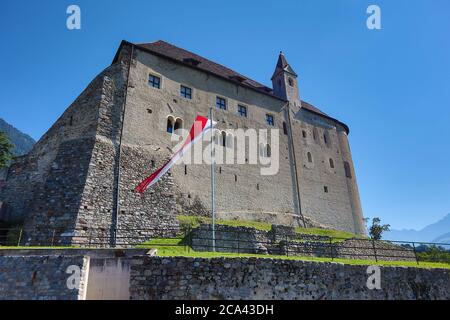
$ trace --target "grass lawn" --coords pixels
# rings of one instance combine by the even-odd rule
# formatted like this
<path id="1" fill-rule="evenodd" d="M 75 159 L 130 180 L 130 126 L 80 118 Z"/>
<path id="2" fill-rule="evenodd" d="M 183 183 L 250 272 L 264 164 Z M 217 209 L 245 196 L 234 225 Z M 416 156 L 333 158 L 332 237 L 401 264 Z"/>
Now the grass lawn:
<path id="1" fill-rule="evenodd" d="M 353 265 L 370 265 L 393 266 L 409 267 L 428 268 L 443 268 L 450 269 L 450 264 L 442 263 L 422 262 L 418 265 L 416 262 L 402 261 L 381 261 L 354 259 L 342 259 L 338 258 L 334 259 L 328 258 L 293 256 L 267 255 L 257 254 L 244 254 L 217 252 L 196 252 L 189 247 L 184 245 L 182 239 L 155 239 L 136 246 L 136 248 L 154 248 L 158 249 L 157 256 L 168 257 L 174 257 L 178 256 L 182 257 L 205 258 L 241 258 L 250 257 L 270 259 L 300 260 L 305 261 L 328 262 L 335 262 Z"/>

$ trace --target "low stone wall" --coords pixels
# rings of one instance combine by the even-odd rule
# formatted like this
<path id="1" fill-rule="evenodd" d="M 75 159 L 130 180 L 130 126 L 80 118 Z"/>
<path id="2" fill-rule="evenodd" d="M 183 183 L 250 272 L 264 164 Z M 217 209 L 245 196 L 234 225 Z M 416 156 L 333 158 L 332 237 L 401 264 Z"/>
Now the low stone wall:
<path id="1" fill-rule="evenodd" d="M 379 260 L 390 261 L 416 261 L 416 257 L 414 251 L 410 249 L 384 241 L 377 241 L 373 242 L 371 241 L 350 239 L 352 240 L 347 240 L 341 243 L 336 244 L 335 249 L 336 257 L 351 259 Z"/>
<path id="2" fill-rule="evenodd" d="M 399 261 L 416 261 L 414 251 L 385 241 L 373 241 L 361 239 L 350 239 L 340 242 L 331 242 L 329 237 L 316 235 L 302 234 L 295 233 L 295 229 L 291 227 L 272 225 L 271 231 L 264 231 L 251 227 L 237 227 L 222 225 L 216 225 L 215 229 L 216 247 L 216 251 L 232 253 L 241 253 L 301 256 L 372 260 Z M 191 237 L 192 248 L 196 251 L 213 251 L 212 230 L 212 225 L 204 224 L 192 230 Z"/>
<path id="3" fill-rule="evenodd" d="M 222 252 L 245 253 L 254 253 L 267 254 L 271 243 L 268 237 L 267 232 L 248 227 L 232 227 L 224 225 L 215 225 L 215 240 L 216 251 Z M 212 230 L 212 225 L 204 224 L 192 230 L 191 237 L 192 248 L 196 251 L 213 251 Z"/>
<path id="4" fill-rule="evenodd" d="M 89 257 L 81 256 L 0 256 L 0 300 L 75 300 L 84 299 L 86 294 L 87 276 L 89 268 Z M 67 284 L 68 279 L 72 273 L 67 273 L 69 266 L 75 266 L 79 268 L 80 272 L 80 279 L 75 288 L 69 288 Z"/>
<path id="5" fill-rule="evenodd" d="M 132 300 L 163 299 L 265 299 L 431 299 L 450 300 L 450 270 L 442 269 L 428 269 L 393 267 L 380 267 L 381 277 L 381 289 L 368 289 L 367 284 L 368 277 L 367 266 L 347 265 L 336 263 L 322 263 L 301 261 L 246 258 L 227 259 L 223 258 L 209 259 L 174 257 L 176 258 L 138 257 L 131 260 L 130 293 Z"/>

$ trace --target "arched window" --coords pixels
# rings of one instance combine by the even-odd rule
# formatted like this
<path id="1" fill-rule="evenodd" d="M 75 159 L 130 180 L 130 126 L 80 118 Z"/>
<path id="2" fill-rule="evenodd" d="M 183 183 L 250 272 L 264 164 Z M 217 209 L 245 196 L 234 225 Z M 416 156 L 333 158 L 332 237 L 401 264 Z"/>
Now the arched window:
<path id="1" fill-rule="evenodd" d="M 271 157 L 271 148 L 269 144 L 267 144 L 265 150 L 265 156 L 267 157 Z"/>
<path id="2" fill-rule="evenodd" d="M 312 156 L 311 152 L 308 152 L 307 154 L 308 162 L 311 163 L 313 162 Z"/>
<path id="3" fill-rule="evenodd" d="M 288 82 L 289 86 L 293 87 L 294 85 L 293 79 L 289 77 L 288 80 Z"/>
<path id="4" fill-rule="evenodd" d="M 181 118 L 177 118 L 174 125 L 174 131 L 175 133 L 178 129 L 182 129 L 183 127 L 183 120 Z"/>
<path id="5" fill-rule="evenodd" d="M 169 133 L 173 133 L 174 129 L 175 120 L 174 119 L 172 116 L 169 116 L 167 119 L 167 127 L 166 131 Z"/>
<path id="6" fill-rule="evenodd" d="M 328 141 L 326 133 L 324 133 L 323 137 L 325 145 L 326 144 L 328 144 Z"/>
<path id="7" fill-rule="evenodd" d="M 226 144 L 227 136 L 225 131 L 222 131 L 221 134 L 221 146 L 226 147 Z"/>
<path id="8" fill-rule="evenodd" d="M 346 177 L 348 178 L 352 178 L 351 170 L 350 165 L 346 160 L 344 163 L 344 168 Z"/>
<path id="9" fill-rule="evenodd" d="M 334 167 L 334 162 L 332 158 L 330 158 L 329 161 L 330 168 L 334 168 L 335 166 Z"/>

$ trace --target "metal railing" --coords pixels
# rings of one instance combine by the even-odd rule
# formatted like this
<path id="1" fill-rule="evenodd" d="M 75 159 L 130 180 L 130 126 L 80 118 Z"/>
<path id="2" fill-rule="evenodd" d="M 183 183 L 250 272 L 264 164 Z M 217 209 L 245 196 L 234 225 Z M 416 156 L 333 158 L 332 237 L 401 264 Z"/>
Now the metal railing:
<path id="1" fill-rule="evenodd" d="M 425 262 L 437 262 L 450 263 L 450 243 L 441 243 L 377 240 L 362 238 L 344 238 L 295 234 L 279 234 L 273 235 L 266 231 L 249 232 L 238 228 L 223 230 L 215 229 L 215 251 L 224 253 L 247 254 L 259 256 L 302 256 L 334 259 L 355 259 L 381 261 L 410 261 L 418 263 Z M 79 230 L 69 233 L 62 230 L 49 228 L 44 229 L 5 228 L 0 230 L 0 249 L 5 246 L 9 248 L 35 247 L 39 248 L 52 247 L 67 247 L 100 248 L 120 247 L 124 248 L 137 247 L 145 247 L 164 248 L 169 251 L 179 247 L 186 252 L 213 252 L 213 239 L 211 229 L 199 228 L 122 228 L 114 230 L 106 229 L 91 229 Z M 113 237 L 116 245 L 110 245 Z M 183 252 L 175 250 L 174 254 Z"/>

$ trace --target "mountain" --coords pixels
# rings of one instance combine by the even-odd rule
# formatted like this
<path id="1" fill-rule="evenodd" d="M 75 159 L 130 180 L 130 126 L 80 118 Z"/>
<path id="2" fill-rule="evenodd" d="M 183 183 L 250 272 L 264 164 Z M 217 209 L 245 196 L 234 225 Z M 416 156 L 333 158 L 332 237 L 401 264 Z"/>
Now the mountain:
<path id="1" fill-rule="evenodd" d="M 403 241 L 433 242 L 450 243 L 450 214 L 447 214 L 446 216 L 437 222 L 431 224 L 420 230 L 392 230 L 385 233 L 384 237 L 385 239 Z"/>
<path id="2" fill-rule="evenodd" d="M 17 156 L 23 155 L 29 152 L 35 143 L 35 140 L 28 135 L 22 132 L 11 125 L 1 118 L 0 119 L 0 131 L 5 132 L 14 146 L 13 153 L 16 157 Z"/>

